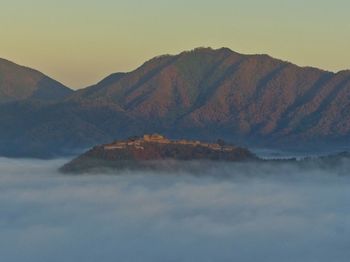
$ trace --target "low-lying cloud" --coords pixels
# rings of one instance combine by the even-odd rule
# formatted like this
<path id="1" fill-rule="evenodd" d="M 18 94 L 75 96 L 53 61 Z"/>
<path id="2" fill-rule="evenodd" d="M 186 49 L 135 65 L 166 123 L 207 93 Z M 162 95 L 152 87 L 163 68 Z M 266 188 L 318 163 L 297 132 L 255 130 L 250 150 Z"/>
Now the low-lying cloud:
<path id="1" fill-rule="evenodd" d="M 50 262 L 91 261 L 150 261 L 154 262 L 175 261 L 255 261 L 296 261 L 301 262 L 350 261 L 350 176 L 346 176 L 343 171 L 350 167 L 350 163 L 344 162 L 343 166 L 331 171 L 315 167 L 305 169 L 291 164 L 232 164 L 215 167 L 202 176 L 179 173 L 168 174 L 162 173 L 157 174 L 125 171 L 117 176 L 111 175 L 94 175 L 72 176 L 59 174 L 56 170 L 65 160 L 44 161 L 0 159 L 0 257 L 1 262 L 16 261 Z"/>

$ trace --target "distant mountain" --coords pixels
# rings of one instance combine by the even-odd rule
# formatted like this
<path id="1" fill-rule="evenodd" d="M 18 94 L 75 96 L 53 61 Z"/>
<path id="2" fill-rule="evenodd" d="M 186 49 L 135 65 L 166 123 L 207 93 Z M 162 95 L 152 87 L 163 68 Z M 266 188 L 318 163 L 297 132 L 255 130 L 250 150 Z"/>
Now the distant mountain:
<path id="1" fill-rule="evenodd" d="M 173 56 L 160 56 L 149 61 L 133 72 L 113 75 L 94 86 L 76 92 L 71 99 L 85 99 L 97 101 L 105 101 L 116 104 L 129 115 L 144 123 L 145 131 L 160 131 L 174 135 L 200 136 L 209 137 L 216 136 L 256 143 L 287 143 L 291 140 L 302 138 L 307 140 L 328 139 L 337 140 L 350 135 L 350 71 L 334 73 L 308 67 L 299 67 L 293 64 L 272 58 L 266 55 L 242 55 L 225 48 L 215 50 L 208 48 L 200 48 Z"/>
<path id="2" fill-rule="evenodd" d="M 35 70 L 25 67 L 16 64 L 7 60 L 0 59 L 0 103 L 4 103 L 27 99 L 32 99 L 46 101 L 56 101 L 65 98 L 73 91 L 58 82 Z"/>
<path id="3" fill-rule="evenodd" d="M 48 105 L 36 102 L 20 101 L 0 106 L 0 155 L 44 155 L 61 154 L 71 150 L 84 149 L 93 145 L 144 133 L 161 133 L 171 138 L 214 140 L 221 138 L 241 146 L 274 148 L 296 150 L 321 150 L 350 148 L 350 70 L 334 73 L 308 67 L 302 67 L 264 55 L 242 55 L 225 48 L 215 50 L 210 48 L 200 48 L 175 55 L 159 56 L 148 61 L 132 72 L 113 74 L 95 85 L 69 94 L 64 100 Z"/>

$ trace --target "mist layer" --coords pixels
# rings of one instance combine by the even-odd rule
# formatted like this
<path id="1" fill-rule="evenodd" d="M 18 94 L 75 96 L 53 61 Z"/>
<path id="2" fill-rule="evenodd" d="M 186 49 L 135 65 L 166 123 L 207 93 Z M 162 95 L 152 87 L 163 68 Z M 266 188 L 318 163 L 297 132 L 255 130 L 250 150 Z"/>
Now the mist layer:
<path id="1" fill-rule="evenodd" d="M 316 166 L 306 169 L 289 164 L 270 165 L 234 164 L 225 165 L 208 170 L 202 175 L 193 175 L 183 172 L 157 174 L 126 171 L 118 175 L 96 175 L 70 176 L 58 174 L 56 170 L 65 160 L 44 161 L 0 159 L 0 247 L 1 261 L 136 261 L 322 261 L 347 261 L 350 256 L 350 218 L 349 191 L 350 179 L 343 171 L 350 166 L 347 162 L 333 171 L 324 171 Z"/>

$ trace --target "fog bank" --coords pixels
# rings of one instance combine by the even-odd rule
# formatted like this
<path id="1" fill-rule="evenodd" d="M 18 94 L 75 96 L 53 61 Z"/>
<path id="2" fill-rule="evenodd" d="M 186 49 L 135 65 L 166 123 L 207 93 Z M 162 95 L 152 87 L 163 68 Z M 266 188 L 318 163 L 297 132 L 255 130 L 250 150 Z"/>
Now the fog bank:
<path id="1" fill-rule="evenodd" d="M 219 166 L 209 170 L 202 176 L 179 172 L 170 174 L 162 173 L 157 174 L 126 171 L 118 175 L 94 175 L 72 176 L 60 174 L 56 171 L 66 160 L 55 160 L 49 161 L 0 159 L 0 254 L 2 262 L 15 261 L 51 262 L 96 261 L 144 261 L 209 261 L 263 261 L 270 262 L 291 261 L 295 262 L 350 261 L 350 176 L 344 175 L 344 170 L 349 170 L 350 162 L 345 162 L 330 172 L 316 166 L 304 169 L 293 164 L 231 164 Z"/>

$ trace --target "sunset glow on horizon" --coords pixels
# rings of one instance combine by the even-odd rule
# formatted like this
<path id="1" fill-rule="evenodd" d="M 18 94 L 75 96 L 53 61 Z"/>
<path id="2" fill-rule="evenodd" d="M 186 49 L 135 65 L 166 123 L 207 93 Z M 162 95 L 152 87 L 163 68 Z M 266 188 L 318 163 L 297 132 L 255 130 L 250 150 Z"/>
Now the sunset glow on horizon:
<path id="1" fill-rule="evenodd" d="M 134 69 L 150 58 L 163 54 L 174 54 L 201 46 L 206 46 L 216 48 L 227 47 L 237 52 L 250 54 L 255 53 L 263 53 L 304 66 L 313 66 L 332 71 L 350 69 L 350 20 L 348 16 L 350 2 L 345 0 L 326 1 L 276 0 L 226 0 L 210 1 L 180 0 L 176 1 L 164 0 L 137 0 L 122 1 L 103 0 L 99 1 L 87 0 L 68 1 L 38 0 L 27 1 L 19 0 L 15 1 L 3 0 L 0 12 L 0 30 L 1 34 L 0 57 L 37 69 L 72 88 L 81 88 L 95 83 L 113 72 L 129 71 Z"/>

